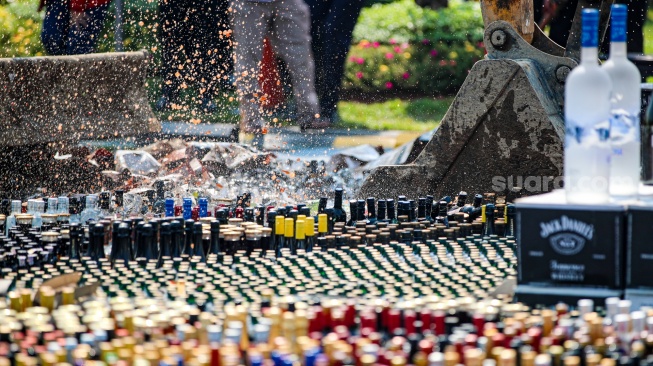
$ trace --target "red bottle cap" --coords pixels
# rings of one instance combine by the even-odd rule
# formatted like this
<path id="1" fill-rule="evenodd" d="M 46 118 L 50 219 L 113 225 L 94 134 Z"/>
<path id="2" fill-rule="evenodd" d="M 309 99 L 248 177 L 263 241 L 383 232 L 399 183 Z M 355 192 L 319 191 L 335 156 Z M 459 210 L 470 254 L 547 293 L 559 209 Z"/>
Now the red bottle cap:
<path id="1" fill-rule="evenodd" d="M 406 310 L 404 313 L 404 323 L 406 331 L 406 335 L 410 335 L 416 333 L 415 325 L 414 324 L 416 320 L 416 315 L 415 311 L 411 310 Z"/>
<path id="2" fill-rule="evenodd" d="M 435 334 L 439 336 L 444 335 L 446 330 L 445 323 L 445 316 L 446 314 L 442 311 L 436 311 L 433 315 L 433 322 L 435 326 Z"/>

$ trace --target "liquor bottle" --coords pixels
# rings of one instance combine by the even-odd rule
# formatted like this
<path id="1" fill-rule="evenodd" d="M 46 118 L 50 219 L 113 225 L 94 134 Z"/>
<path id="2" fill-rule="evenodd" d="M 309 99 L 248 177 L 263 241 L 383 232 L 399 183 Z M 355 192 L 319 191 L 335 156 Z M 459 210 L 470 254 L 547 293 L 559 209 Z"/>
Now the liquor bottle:
<path id="1" fill-rule="evenodd" d="M 294 244 L 291 249 L 291 255 L 297 255 L 297 250 L 299 249 L 306 250 L 306 221 L 302 220 L 298 220 L 294 223 L 295 225 L 295 231 Z"/>
<path id="2" fill-rule="evenodd" d="M 393 199 L 386 199 L 387 213 L 387 219 L 389 223 L 393 224 L 397 224 L 398 222 L 396 217 L 395 200 Z"/>
<path id="3" fill-rule="evenodd" d="M 58 212 L 58 206 L 57 208 L 58 199 L 55 197 L 49 197 L 46 202 L 47 202 L 46 207 L 46 212 L 44 213 L 51 214 L 57 214 Z"/>
<path id="4" fill-rule="evenodd" d="M 306 241 L 305 248 L 306 252 L 310 252 L 312 251 L 315 244 L 314 238 L 315 236 L 315 224 L 314 217 L 310 216 L 308 216 L 305 220 L 305 233 Z"/>
<path id="5" fill-rule="evenodd" d="M 116 214 L 116 218 L 120 219 L 125 218 L 124 197 L 124 190 L 120 189 L 114 191 L 113 206 L 113 210 Z"/>
<path id="6" fill-rule="evenodd" d="M 320 197 L 319 200 L 317 212 L 317 215 L 324 213 L 327 207 L 328 198 L 326 197 Z"/>
<path id="7" fill-rule="evenodd" d="M 184 237 L 182 249 L 182 255 L 186 255 L 190 256 L 192 255 L 193 233 L 193 229 L 195 221 L 191 219 L 185 219 L 184 222 L 184 230 L 183 228 Z"/>
<path id="8" fill-rule="evenodd" d="M 612 150 L 610 169 L 610 195 L 615 198 L 634 197 L 638 194 L 641 172 L 640 143 L 641 145 L 640 132 L 641 95 L 641 75 L 638 69 L 627 57 L 627 6 L 622 4 L 613 4 L 611 11 L 611 42 L 609 59 L 603 64 L 602 69 L 609 75 L 612 85 L 612 89 L 610 129 L 610 139 Z"/>
<path id="9" fill-rule="evenodd" d="M 45 210 L 45 202 L 41 200 L 34 200 L 33 203 L 33 210 L 32 214 L 33 216 L 32 223 L 32 227 L 36 229 L 41 229 L 41 228 L 43 221 L 42 216 Z"/>
<path id="10" fill-rule="evenodd" d="M 355 226 L 356 221 L 358 221 L 358 200 L 350 200 L 349 203 L 350 218 L 348 222 L 347 220 L 346 226 Z"/>
<path id="11" fill-rule="evenodd" d="M 174 208 L 175 204 L 174 198 L 166 198 L 165 201 L 165 205 L 164 209 L 165 217 L 173 217 L 175 216 L 174 212 Z"/>
<path id="12" fill-rule="evenodd" d="M 80 219 L 82 224 L 89 225 L 98 221 L 99 219 L 99 211 L 97 207 L 98 203 L 98 196 L 93 194 L 85 196 L 85 208 L 81 211 Z"/>
<path id="13" fill-rule="evenodd" d="M 16 216 L 17 215 L 21 214 L 22 208 L 22 202 L 19 200 L 12 200 L 11 203 L 11 210 L 10 215 L 6 218 L 5 231 L 5 236 L 9 237 L 9 231 L 17 225 Z"/>
<path id="14" fill-rule="evenodd" d="M 609 75 L 598 64 L 598 33 L 599 13 L 597 9 L 582 9 L 582 39 L 581 62 L 568 76 L 565 87 L 565 121 L 566 129 L 564 154 L 565 191 L 568 203 L 590 203 L 594 204 L 607 202 L 609 198 L 609 180 L 611 148 L 609 139 L 610 103 L 612 85 Z"/>
<path id="15" fill-rule="evenodd" d="M 368 197 L 367 200 L 367 224 L 370 225 L 375 225 L 377 221 L 377 212 L 374 197 Z"/>
<path id="16" fill-rule="evenodd" d="M 494 217 L 495 205 L 490 203 L 487 204 L 482 207 L 482 215 L 483 231 L 482 236 L 487 236 L 488 237 L 495 234 L 494 223 Z"/>
<path id="17" fill-rule="evenodd" d="M 131 230 L 126 223 L 119 223 L 118 229 L 112 233 L 112 246 L 110 258 L 113 265 L 118 261 L 122 261 L 125 264 L 132 260 L 131 255 L 131 245 L 130 241 L 131 235 Z M 161 228 L 162 230 L 161 240 L 162 248 L 164 247 L 164 238 L 168 238 L 169 238 L 169 223 L 164 223 Z M 164 236 L 164 230 L 165 232 L 165 237 Z"/>
<path id="18" fill-rule="evenodd" d="M 82 245 L 83 229 L 79 223 L 71 223 L 69 231 L 70 240 L 69 249 L 69 255 L 70 259 L 77 260 L 81 259 L 82 253 Z"/>
<path id="19" fill-rule="evenodd" d="M 208 255 L 214 254 L 216 255 L 220 253 L 220 224 L 216 219 L 210 223 L 210 244 L 209 248 Z"/>
<path id="20" fill-rule="evenodd" d="M 192 207 L 193 205 L 192 198 L 186 197 L 187 198 L 183 198 L 183 203 L 182 208 L 183 206 L 183 216 L 184 220 L 191 220 L 192 218 Z"/>
<path id="21" fill-rule="evenodd" d="M 425 207 L 426 211 L 425 215 L 425 221 L 429 222 L 433 222 L 432 214 L 433 216 L 432 207 L 434 198 L 431 194 L 426 196 Z"/>
<path id="22" fill-rule="evenodd" d="M 201 218 L 208 217 L 208 200 L 209 199 L 201 197 L 203 198 L 199 198 L 199 217 Z"/>
<path id="23" fill-rule="evenodd" d="M 449 224 L 447 212 L 447 202 L 445 201 L 440 201 L 438 205 L 438 215 L 435 219 L 435 225 L 439 225 L 437 224 L 443 225 L 447 228 L 449 228 Z"/>
<path id="24" fill-rule="evenodd" d="M 202 263 L 206 261 L 206 257 L 203 246 L 203 226 L 201 222 L 195 222 L 193 226 L 193 239 L 192 244 L 191 257 L 199 259 Z"/>
<path id="25" fill-rule="evenodd" d="M 327 214 L 319 214 L 318 217 L 318 237 L 325 237 L 329 232 L 329 219 Z"/>
<path id="26" fill-rule="evenodd" d="M 344 223 L 347 222 L 347 217 L 342 205 L 343 203 L 343 196 L 344 192 L 342 188 L 336 188 L 334 194 L 333 218 L 333 222 L 340 222 Z M 350 211 L 351 215 L 354 213 Z"/>
<path id="27" fill-rule="evenodd" d="M 294 243 L 295 232 L 294 228 L 295 220 L 289 216 L 288 218 L 284 218 L 284 230 L 283 228 L 284 236 L 284 248 L 290 249 L 291 253 L 296 254 L 295 241 Z"/>
<path id="28" fill-rule="evenodd" d="M 285 217 L 282 215 L 277 215 L 275 218 L 275 249 L 275 256 L 280 258 L 281 254 L 281 250 L 285 247 Z"/>
<path id="29" fill-rule="evenodd" d="M 182 249 L 184 244 L 184 232 L 183 223 L 178 220 L 172 220 L 170 224 L 171 240 L 171 258 L 180 258 L 182 253 Z"/>
<path id="30" fill-rule="evenodd" d="M 165 181 L 161 180 L 154 181 L 154 186 L 156 197 L 152 206 L 152 211 L 155 216 L 160 217 L 166 213 L 166 203 L 167 201 L 165 195 Z M 174 209 L 174 202 L 173 204 L 173 211 Z"/>
<path id="31" fill-rule="evenodd" d="M 104 225 L 97 223 L 89 226 L 89 242 L 88 249 L 85 256 L 96 262 L 106 257 L 104 249 L 105 243 L 105 230 Z"/>
<path id="32" fill-rule="evenodd" d="M 426 220 L 426 197 L 420 197 L 419 199 L 418 197 L 418 202 L 417 217 L 418 221 L 422 221 Z"/>
<path id="33" fill-rule="evenodd" d="M 387 201 L 384 199 L 379 199 L 377 202 L 377 212 L 376 216 L 378 222 L 387 222 Z"/>
<path id="34" fill-rule="evenodd" d="M 507 204 L 505 207 L 505 228 L 504 237 L 516 236 L 515 223 L 516 208 L 514 204 Z"/>

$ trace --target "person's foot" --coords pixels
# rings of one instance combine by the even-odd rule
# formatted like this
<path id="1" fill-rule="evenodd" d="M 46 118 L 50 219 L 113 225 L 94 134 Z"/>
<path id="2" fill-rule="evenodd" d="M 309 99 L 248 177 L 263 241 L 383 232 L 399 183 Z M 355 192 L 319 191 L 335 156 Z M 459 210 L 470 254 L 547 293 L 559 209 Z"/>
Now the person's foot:
<path id="1" fill-rule="evenodd" d="M 240 132 L 244 133 L 253 134 L 262 134 L 265 126 L 265 122 L 261 119 L 253 119 L 255 120 L 243 118 L 240 123 Z"/>
<path id="2" fill-rule="evenodd" d="M 325 129 L 331 126 L 332 122 L 330 118 L 324 117 L 312 117 L 300 119 L 299 124 L 302 131 L 313 129 Z"/>

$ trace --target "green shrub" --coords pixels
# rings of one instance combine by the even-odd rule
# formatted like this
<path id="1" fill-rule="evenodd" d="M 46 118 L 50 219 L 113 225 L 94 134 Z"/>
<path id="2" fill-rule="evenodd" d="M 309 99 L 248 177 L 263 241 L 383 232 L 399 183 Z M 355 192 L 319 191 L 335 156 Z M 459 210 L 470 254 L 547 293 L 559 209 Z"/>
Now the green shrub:
<path id="1" fill-rule="evenodd" d="M 364 10 L 354 33 L 355 44 L 351 47 L 346 66 L 344 88 L 367 92 L 373 92 L 399 89 L 434 95 L 444 95 L 454 93 L 462 84 L 474 63 L 482 58 L 484 54 L 482 39 L 483 26 L 478 3 L 468 2 L 464 3 L 452 1 L 449 8 L 437 11 L 422 8 L 414 4 L 414 0 L 402 0 L 384 6 L 378 4 Z"/>
<path id="2" fill-rule="evenodd" d="M 15 0 L 0 6 L 0 57 L 19 57 L 39 55 L 43 55 L 44 51 L 40 41 L 40 33 L 42 20 L 42 16 L 36 10 L 38 6 L 38 0 Z"/>

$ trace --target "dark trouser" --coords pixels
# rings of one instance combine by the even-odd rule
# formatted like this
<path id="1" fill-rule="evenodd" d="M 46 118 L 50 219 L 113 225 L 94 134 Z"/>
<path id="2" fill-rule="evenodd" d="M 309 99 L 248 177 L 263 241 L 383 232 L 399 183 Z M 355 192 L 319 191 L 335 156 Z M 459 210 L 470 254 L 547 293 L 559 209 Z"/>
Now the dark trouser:
<path id="1" fill-rule="evenodd" d="M 215 93 L 221 84 L 227 84 L 233 71 L 232 45 L 230 31 L 230 25 L 228 12 L 229 0 L 159 0 L 159 22 L 160 26 L 158 35 L 162 50 L 162 59 L 163 93 L 168 96 L 175 96 L 184 85 L 199 87 L 201 93 Z"/>
<path id="2" fill-rule="evenodd" d="M 109 3 L 90 9 L 85 12 L 86 16 L 86 24 L 71 24 L 71 13 L 68 0 L 48 0 L 46 4 L 46 11 L 41 34 L 41 39 L 46 52 L 51 55 L 62 55 L 85 54 L 93 53 L 98 36 L 103 26 L 107 13 Z"/>
<path id="3" fill-rule="evenodd" d="M 305 0 L 311 10 L 311 26 L 312 46 L 316 68 L 316 87 L 323 116 L 329 117 L 336 111 L 342 80 L 344 73 L 346 57 L 349 51 L 352 38 L 352 33 L 363 5 L 363 0 Z"/>

